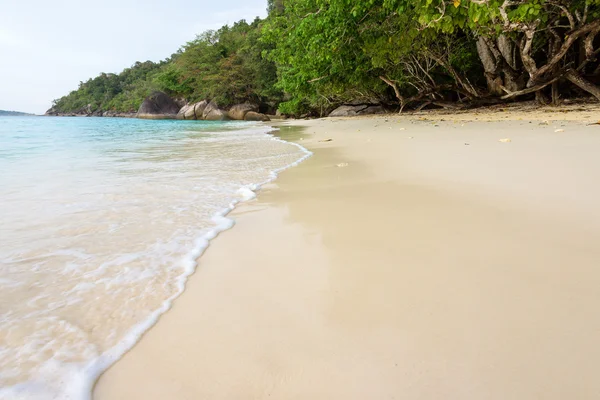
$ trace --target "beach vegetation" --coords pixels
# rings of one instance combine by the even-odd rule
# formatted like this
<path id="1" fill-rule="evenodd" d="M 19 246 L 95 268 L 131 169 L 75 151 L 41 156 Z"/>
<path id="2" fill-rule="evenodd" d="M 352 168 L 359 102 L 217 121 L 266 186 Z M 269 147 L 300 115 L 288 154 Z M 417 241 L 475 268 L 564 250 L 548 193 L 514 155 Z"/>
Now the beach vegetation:
<path id="1" fill-rule="evenodd" d="M 215 31 L 201 33 L 164 61 L 138 63 L 118 74 L 103 74 L 80 84 L 79 89 L 54 102 L 58 111 L 71 112 L 86 107 L 124 112 L 135 111 L 145 96 L 157 89 L 191 102 L 209 98 L 224 107 L 245 102 L 260 103 L 262 110 L 293 115 L 324 115 L 342 103 L 380 104 L 399 111 L 409 108 L 439 107 L 460 108 L 532 98 L 541 103 L 559 104 L 563 99 L 574 96 L 586 96 L 600 100 L 600 0 L 268 0 L 269 17 L 249 22 L 243 20 Z"/>

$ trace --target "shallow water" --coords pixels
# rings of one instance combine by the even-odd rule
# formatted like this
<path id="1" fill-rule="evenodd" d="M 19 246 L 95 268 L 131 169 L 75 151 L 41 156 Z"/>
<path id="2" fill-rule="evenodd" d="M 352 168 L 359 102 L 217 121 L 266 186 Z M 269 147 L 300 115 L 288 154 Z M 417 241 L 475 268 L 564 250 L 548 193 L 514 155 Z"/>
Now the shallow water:
<path id="1" fill-rule="evenodd" d="M 100 118 L 3 117 L 0 123 L 0 398 L 44 399 L 49 398 L 72 399 L 88 398 L 96 377 L 128 349 L 182 291 L 185 278 L 195 269 L 195 261 L 215 234 L 233 224 L 223 216 L 238 202 L 250 198 L 258 185 L 274 178 L 276 172 L 308 156 L 304 149 L 276 139 L 266 133 L 272 128 L 259 124 L 240 122 L 162 121 Z"/>

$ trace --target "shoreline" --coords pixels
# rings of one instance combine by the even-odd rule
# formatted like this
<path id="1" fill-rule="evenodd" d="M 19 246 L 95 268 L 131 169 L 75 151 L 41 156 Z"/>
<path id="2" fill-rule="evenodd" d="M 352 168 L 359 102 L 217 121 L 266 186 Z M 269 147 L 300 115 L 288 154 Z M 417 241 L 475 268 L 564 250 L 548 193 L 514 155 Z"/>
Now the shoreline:
<path id="1" fill-rule="evenodd" d="M 306 128 L 289 136 L 316 155 L 263 188 L 257 199 L 242 204 L 231 213 L 238 225 L 215 240 L 201 260 L 184 293 L 139 343 L 99 379 L 94 391 L 94 399 L 157 398 L 353 398 L 401 396 L 429 398 L 534 398 L 582 397 L 600 391 L 591 374 L 598 364 L 596 332 L 600 322 L 592 307 L 599 300 L 592 283 L 599 279 L 592 262 L 600 257 L 594 245 L 600 237 L 600 216 L 594 208 L 600 196 L 593 184 L 600 175 L 600 165 L 593 153 L 599 147 L 598 127 L 585 127 L 585 120 L 600 114 L 593 110 L 588 116 L 573 112 L 568 123 L 563 115 L 509 116 L 508 121 L 479 122 L 474 115 L 432 121 L 394 116 L 283 122 L 282 136 L 299 124 Z M 528 122 L 561 121 L 556 127 Z"/>

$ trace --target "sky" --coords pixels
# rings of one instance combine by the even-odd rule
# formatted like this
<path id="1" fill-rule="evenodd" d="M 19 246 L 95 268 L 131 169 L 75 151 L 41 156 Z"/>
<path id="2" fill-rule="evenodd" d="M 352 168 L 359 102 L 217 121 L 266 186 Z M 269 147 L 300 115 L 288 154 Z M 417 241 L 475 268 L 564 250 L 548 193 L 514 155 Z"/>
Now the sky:
<path id="1" fill-rule="evenodd" d="M 97 3 L 68 0 L 0 0 L 0 109 L 42 114 L 51 107 L 52 101 L 76 89 L 81 81 L 85 81 L 103 72 L 117 73 L 139 61 L 161 61 L 177 51 L 180 46 L 195 38 L 196 34 L 244 19 L 251 21 L 257 16 L 266 17 L 267 0 L 103 0 Z"/>

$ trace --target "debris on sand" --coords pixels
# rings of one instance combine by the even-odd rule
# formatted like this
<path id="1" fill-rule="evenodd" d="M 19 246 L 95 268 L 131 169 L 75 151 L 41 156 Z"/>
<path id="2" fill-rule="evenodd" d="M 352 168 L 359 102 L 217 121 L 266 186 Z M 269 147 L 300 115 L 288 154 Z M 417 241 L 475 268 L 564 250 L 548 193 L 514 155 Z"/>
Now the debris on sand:
<path id="1" fill-rule="evenodd" d="M 513 141 L 509 138 L 503 138 L 505 139 L 500 139 L 499 142 L 504 143 L 509 143 Z"/>
<path id="2" fill-rule="evenodd" d="M 334 140 L 330 138 L 329 139 L 319 140 L 319 142 L 330 142 Z"/>
<path id="3" fill-rule="evenodd" d="M 342 167 L 346 167 L 350 164 L 346 163 L 341 163 L 337 164 L 337 167 L 344 168 Z"/>

